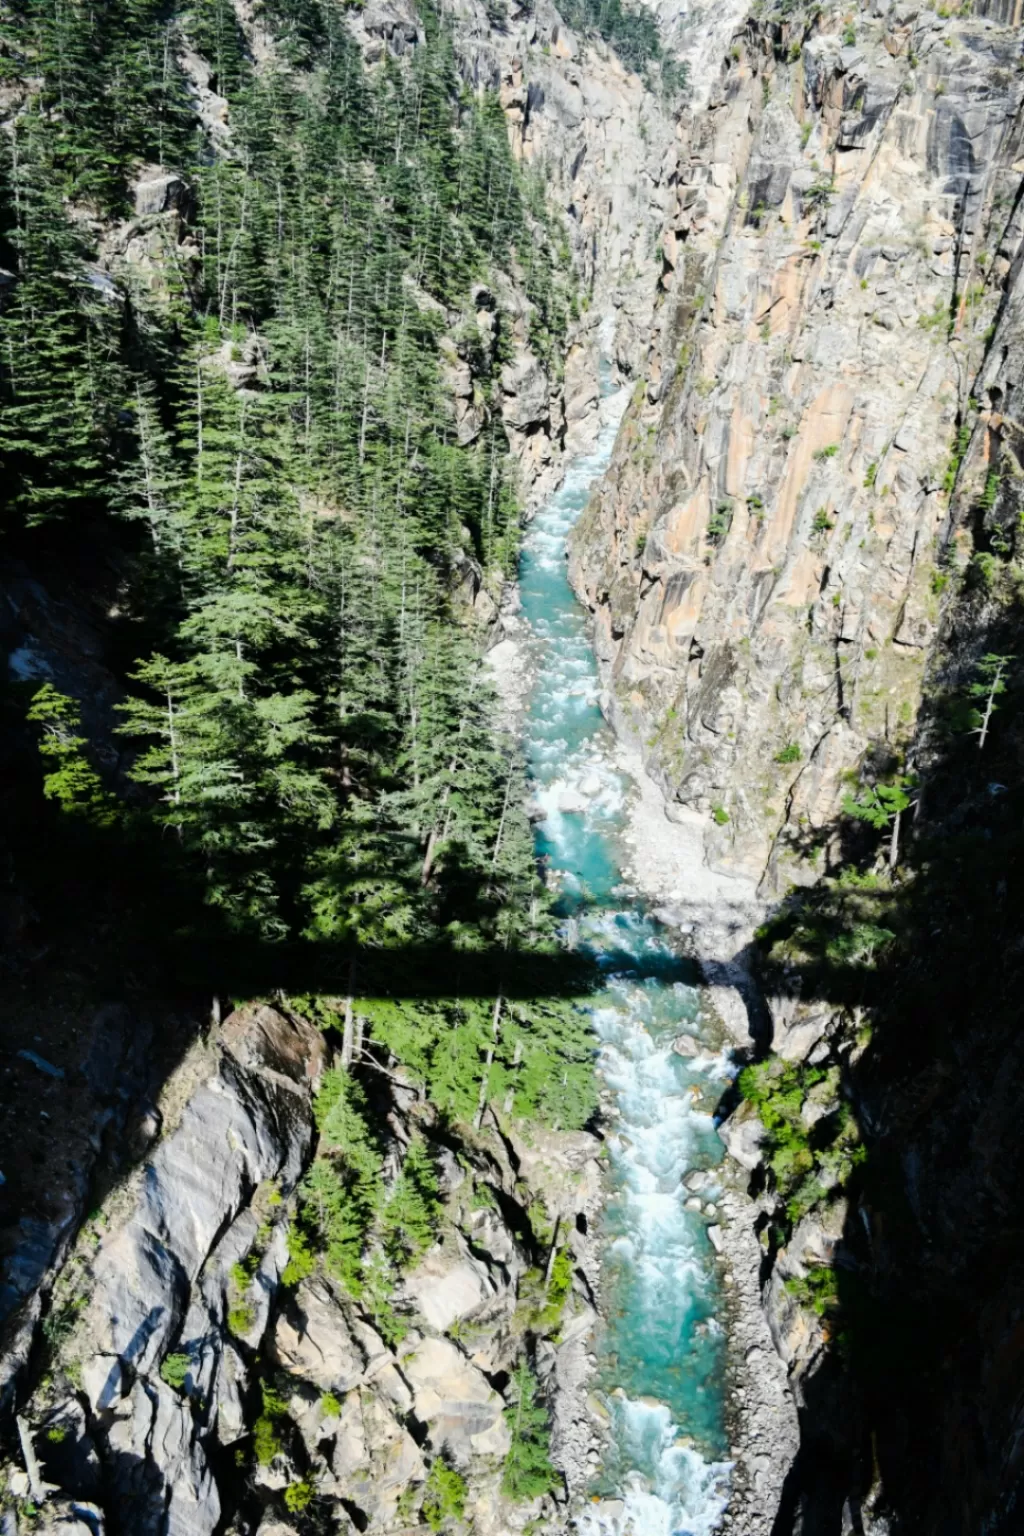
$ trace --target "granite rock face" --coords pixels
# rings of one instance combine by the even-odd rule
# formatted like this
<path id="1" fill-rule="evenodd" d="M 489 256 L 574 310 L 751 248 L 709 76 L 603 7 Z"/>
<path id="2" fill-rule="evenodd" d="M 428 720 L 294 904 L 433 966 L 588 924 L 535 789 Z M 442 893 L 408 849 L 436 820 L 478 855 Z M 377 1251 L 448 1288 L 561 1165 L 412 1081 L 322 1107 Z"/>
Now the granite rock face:
<path id="1" fill-rule="evenodd" d="M 127 1218 L 101 1242 L 91 1264 L 91 1293 L 70 1345 L 89 1410 L 89 1425 L 60 1421 L 84 1466 L 98 1452 L 107 1511 L 113 1511 L 120 1527 L 155 1536 L 197 1536 L 214 1531 L 221 1518 L 221 1503 L 207 1447 L 216 1430 L 227 1444 L 248 1430 L 242 1401 L 247 1389 L 247 1369 L 228 1332 L 232 1269 L 252 1248 L 258 1225 L 251 1206 L 259 1191 L 272 1183 L 279 1196 L 292 1188 L 308 1156 L 313 1131 L 311 1096 L 324 1057 L 323 1039 L 312 1027 L 262 1004 L 240 1009 L 226 1021 L 220 1036 L 218 1069 L 189 1097 L 178 1124 L 142 1170 L 129 1197 Z M 270 1243 L 252 1280 L 252 1297 L 235 1326 L 258 1343 L 286 1254 L 280 1241 Z M 193 1393 L 212 1409 L 205 1422 L 193 1412 Z M 170 1355 L 180 1364 L 181 1393 L 167 1369 Z"/>
<path id="2" fill-rule="evenodd" d="M 662 294 L 647 361 L 608 476 L 575 533 L 571 569 L 577 590 L 591 607 L 617 724 L 641 743 L 647 765 L 671 801 L 715 816 L 708 844 L 713 865 L 753 876 L 768 895 L 793 879 L 809 879 L 829 846 L 847 776 L 872 744 L 909 745 L 928 645 L 939 614 L 937 561 L 948 526 L 948 470 L 959 423 L 1020 243 L 1013 206 L 1019 180 L 1020 92 L 1014 33 L 982 18 L 950 17 L 881 1 L 852 27 L 838 13 L 751 22 L 738 32 L 707 106 L 690 120 L 672 177 L 673 200 L 662 241 Z"/>

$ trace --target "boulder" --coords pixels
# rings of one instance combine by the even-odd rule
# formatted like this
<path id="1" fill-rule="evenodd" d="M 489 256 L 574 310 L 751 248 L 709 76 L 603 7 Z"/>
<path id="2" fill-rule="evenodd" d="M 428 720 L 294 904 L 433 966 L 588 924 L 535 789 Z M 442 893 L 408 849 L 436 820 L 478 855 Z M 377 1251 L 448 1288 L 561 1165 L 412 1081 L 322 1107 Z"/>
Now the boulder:
<path id="1" fill-rule="evenodd" d="M 682 1033 L 673 1040 L 672 1050 L 681 1057 L 692 1058 L 700 1055 L 702 1048 L 700 1043 L 695 1036 L 689 1033 Z"/>
<path id="2" fill-rule="evenodd" d="M 31 1529 L 34 1536 L 103 1536 L 106 1529 L 102 1510 L 95 1504 L 62 1499 L 48 1500 L 39 1519 L 32 1522 Z M 10 1531 L 16 1530 L 12 1524 Z"/>
<path id="3" fill-rule="evenodd" d="M 415 1441 L 386 1405 L 372 1391 L 352 1392 L 346 1399 L 337 1426 L 331 1465 L 334 1479 L 334 1491 L 360 1508 L 371 1530 L 392 1524 L 399 1498 L 410 1484 L 424 1481 L 427 1469 Z"/>
<path id="4" fill-rule="evenodd" d="M 456 1260 L 439 1248 L 429 1253 L 423 1261 L 406 1279 L 405 1291 L 414 1302 L 430 1328 L 442 1333 L 447 1331 L 455 1321 L 469 1316 L 496 1294 L 496 1288 L 485 1265 L 468 1255 Z"/>
<path id="5" fill-rule="evenodd" d="M 773 1008 L 773 1050 L 785 1061 L 802 1062 L 824 1036 L 830 1022 L 831 1012 L 827 1009 L 810 1015 L 799 1005 L 790 1011 Z"/>
<path id="6" fill-rule="evenodd" d="M 456 1462 L 464 1463 L 473 1455 L 504 1456 L 510 1444 L 510 1434 L 504 1419 L 502 1400 L 490 1386 L 482 1372 L 472 1365 L 455 1345 L 447 1339 L 428 1338 L 422 1341 L 413 1354 L 404 1360 L 403 1367 L 412 1388 L 416 1417 L 427 1425 L 431 1445 L 435 1451 L 446 1450 Z"/>
<path id="7" fill-rule="evenodd" d="M 501 372 L 501 386 L 503 393 L 502 416 L 507 425 L 521 430 L 545 422 L 549 415 L 549 397 L 548 380 L 538 360 L 530 354 L 522 354 L 514 363 L 504 365 Z"/>
<path id="8" fill-rule="evenodd" d="M 175 172 L 160 172 L 148 174 L 135 183 L 134 190 L 135 213 L 139 216 L 157 215 L 173 210 L 186 211 L 190 200 L 190 190 L 184 178 Z"/>
<path id="9" fill-rule="evenodd" d="M 505 1270 L 511 1273 L 521 1273 L 526 1267 L 526 1261 L 521 1254 L 515 1238 L 497 1211 L 488 1206 L 471 1212 L 466 1226 L 474 1248 L 482 1251 Z"/>
<path id="10" fill-rule="evenodd" d="M 323 1036 L 313 1027 L 294 1017 L 287 1017 L 268 1005 L 250 1005 L 234 1011 L 223 1024 L 220 1040 L 222 1047 L 245 1071 L 257 1073 L 281 1086 L 304 1093 L 317 1083 L 324 1064 L 325 1050 Z"/>
<path id="11" fill-rule="evenodd" d="M 753 1171 L 761 1163 L 761 1149 L 766 1133 L 763 1125 L 750 1105 L 744 1101 L 719 1127 L 719 1135 L 733 1159 L 747 1171 Z"/>
<path id="12" fill-rule="evenodd" d="M 350 1332 L 344 1312 L 325 1282 L 319 1279 L 303 1281 L 288 1306 L 278 1319 L 274 1331 L 271 1349 L 276 1363 L 289 1373 L 311 1381 L 324 1390 L 348 1392 L 364 1378 L 365 1360 Z"/>

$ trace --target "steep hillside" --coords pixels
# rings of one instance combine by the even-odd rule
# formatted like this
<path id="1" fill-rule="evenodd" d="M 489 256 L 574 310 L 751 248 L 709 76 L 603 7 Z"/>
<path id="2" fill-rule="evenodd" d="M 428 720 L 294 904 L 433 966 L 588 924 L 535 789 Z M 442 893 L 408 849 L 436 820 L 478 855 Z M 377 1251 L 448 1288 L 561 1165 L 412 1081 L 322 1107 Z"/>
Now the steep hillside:
<path id="1" fill-rule="evenodd" d="M 576 35 L 555 11 L 392 5 L 57 5 L 27 0 L 2 16 L 0 139 L 3 743 L 4 1113 L 0 1129 L 2 1516 L 5 1531 L 243 1533 L 559 1526 L 585 1481 L 597 1440 L 581 1397 L 595 1312 L 589 1226 L 600 1198 L 593 1041 L 579 1005 L 591 968 L 555 946 L 555 914 L 532 848 L 519 749 L 500 728 L 481 658 L 508 600 L 522 520 L 596 430 L 599 324 L 626 372 L 636 368 L 656 283 L 658 191 L 679 83 L 651 20 L 621 7 L 603 21 L 581 7 Z"/>

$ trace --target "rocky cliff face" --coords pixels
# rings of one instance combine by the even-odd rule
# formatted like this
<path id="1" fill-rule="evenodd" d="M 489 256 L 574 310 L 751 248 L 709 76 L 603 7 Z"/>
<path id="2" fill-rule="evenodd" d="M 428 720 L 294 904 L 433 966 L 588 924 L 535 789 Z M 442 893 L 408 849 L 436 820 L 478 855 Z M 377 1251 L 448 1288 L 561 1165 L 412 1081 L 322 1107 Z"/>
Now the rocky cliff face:
<path id="1" fill-rule="evenodd" d="M 696 948 L 734 962 L 711 973 L 761 990 L 765 1010 L 734 1009 L 737 1039 L 755 1064 L 721 1126 L 738 1183 L 721 1241 L 739 1290 L 762 1307 L 799 1416 L 800 1448 L 794 1459 L 785 1404 L 763 1413 L 774 1378 L 748 1307 L 733 1335 L 746 1340 L 733 1401 L 737 1493 L 726 1522 L 746 1532 L 1009 1532 L 1020 1520 L 1018 1348 L 1020 1136 L 1009 1108 L 1019 1085 L 1018 987 L 1020 847 L 1015 823 L 1019 746 L 1021 116 L 1018 14 L 994 5 L 963 15 L 882 2 L 864 13 L 765 14 L 736 29 L 719 80 L 681 138 L 652 346 L 605 484 L 576 531 L 571 573 L 593 614 L 615 724 L 638 742 L 682 835 L 703 816 L 711 865 L 754 880 L 771 915 L 758 939 L 734 921 L 720 956 L 722 901 L 697 912 Z M 846 793 L 905 774 L 912 813 L 873 832 L 841 812 Z M 782 1493 L 767 1507 L 757 1480 Z"/>
<path id="2" fill-rule="evenodd" d="M 847 779 L 874 743 L 896 752 L 910 744 L 927 648 L 937 626 L 956 432 L 970 413 L 976 377 L 1020 242 L 1016 216 L 1021 128 L 1016 35 L 991 17 L 953 15 L 881 1 L 852 20 L 837 10 L 751 21 L 737 32 L 707 107 L 691 118 L 671 178 L 675 201 L 662 239 L 662 297 L 647 362 L 608 479 L 576 533 L 571 571 L 592 610 L 617 722 L 637 738 L 670 803 L 713 814 L 712 860 L 763 881 L 767 892 L 808 876 L 807 853 L 829 858 L 829 834 Z"/>
<path id="3" fill-rule="evenodd" d="M 495 20 L 494 9 L 474 0 L 455 0 L 446 7 L 454 22 L 462 72 L 469 84 L 497 89 L 506 115 L 514 154 L 534 174 L 550 207 L 561 217 L 578 282 L 580 311 L 571 325 L 567 351 L 545 367 L 527 345 L 524 310 L 516 323 L 517 356 L 502 370 L 503 419 L 531 506 L 536 506 L 561 478 L 563 451 L 584 448 L 596 435 L 600 355 L 606 356 L 623 376 L 633 377 L 643 365 L 659 268 L 658 242 L 671 195 L 668 183 L 676 116 L 672 103 L 626 65 L 599 37 L 577 37 L 548 1 Z M 456 398 L 470 399 L 474 383 L 467 368 L 455 388 Z"/>
<path id="4" fill-rule="evenodd" d="M 286 1536 L 288 1514 L 329 1516 L 334 1531 L 416 1530 L 433 1464 L 459 1469 L 468 1517 L 479 1532 L 505 1531 L 510 1517 L 500 1480 L 511 1437 L 504 1394 L 531 1325 L 528 1270 L 537 1263 L 522 1199 L 547 1199 L 564 1214 L 582 1276 L 591 1263 L 584 1231 L 600 1197 L 595 1137 L 540 1132 L 525 1146 L 494 1128 L 441 1153 L 446 1235 L 408 1275 L 397 1301 L 409 1320 L 401 1340 L 390 1348 L 356 1302 L 324 1274 L 288 1270 L 296 1182 L 307 1167 L 315 1136 L 310 1098 L 326 1060 L 323 1036 L 293 1012 L 256 1004 L 238 1011 L 186 1060 L 165 1089 L 163 1133 L 145 1162 L 83 1227 L 50 1295 L 35 1389 L 20 1402 L 17 1462 L 4 1470 L 10 1530 L 44 1504 L 42 1530 L 198 1536 L 228 1529 Z M 585 1278 L 566 1296 L 557 1343 L 540 1345 L 534 1369 L 555 1407 L 555 1444 L 572 1492 L 585 1475 L 593 1432 L 578 1396 L 593 1313 Z M 395 1078 L 387 1125 L 400 1146 L 413 1126 L 437 1132 L 436 1114 Z M 558 1509 L 549 1496 L 532 1500 L 523 1516 L 559 1522 Z"/>

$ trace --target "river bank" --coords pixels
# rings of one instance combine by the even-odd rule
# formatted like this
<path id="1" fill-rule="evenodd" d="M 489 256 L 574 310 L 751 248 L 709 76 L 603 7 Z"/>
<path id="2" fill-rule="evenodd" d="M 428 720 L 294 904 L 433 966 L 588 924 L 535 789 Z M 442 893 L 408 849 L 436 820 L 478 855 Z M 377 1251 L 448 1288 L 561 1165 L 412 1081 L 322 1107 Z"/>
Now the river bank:
<path id="1" fill-rule="evenodd" d="M 708 862 L 706 839 L 711 819 L 667 803 L 660 789 L 644 770 L 638 753 L 621 743 L 617 759 L 633 781 L 623 841 L 629 852 L 625 873 L 683 949 L 697 961 L 704 980 L 704 1005 L 721 1024 L 724 1059 L 747 1054 L 753 1047 L 764 1005 L 749 965 L 749 946 L 766 909 L 751 879 L 713 869 Z M 724 1289 L 727 1350 L 726 1411 L 732 1471 L 729 1503 L 721 1527 L 743 1532 L 745 1536 L 769 1536 L 777 1514 L 785 1480 L 799 1446 L 797 1411 L 786 1367 L 775 1346 L 762 1298 L 761 1270 L 765 1255 L 756 1232 L 762 1209 L 747 1193 L 751 1173 L 727 1151 L 720 1168 L 712 1237 Z M 687 1187 L 699 1193 L 703 1181 L 692 1180 Z"/>
<path id="2" fill-rule="evenodd" d="M 645 772 L 638 752 L 620 737 L 591 752 L 585 769 L 553 792 L 536 793 L 533 814 L 542 826 L 552 813 L 571 819 L 587 815 L 618 776 L 622 789 L 621 824 L 614 838 L 620 870 L 616 898 L 639 897 L 675 948 L 697 961 L 703 982 L 699 1012 L 713 1022 L 709 1031 L 723 1083 L 735 1068 L 729 1064 L 752 1049 L 763 1009 L 748 963 L 749 947 L 765 909 L 751 878 L 711 868 L 706 842 L 710 819 L 677 806 L 668 807 L 659 786 Z M 742 1530 L 746 1536 L 769 1536 L 799 1440 L 796 1409 L 785 1366 L 774 1345 L 761 1294 L 762 1249 L 755 1231 L 761 1211 L 748 1194 L 749 1173 L 727 1153 L 717 1168 L 691 1170 L 683 1179 L 690 1207 L 701 1209 L 714 1252 L 724 1331 L 723 1403 L 730 1469 L 728 1502 L 715 1527 Z M 607 1441 L 613 1428 L 592 1389 L 600 1373 L 595 1355 L 579 1350 L 558 1370 L 558 1447 L 572 1492 L 577 1493 L 598 1464 L 592 1440 L 569 1427 L 586 1423 Z M 502 614 L 502 637 L 488 655 L 489 672 L 500 698 L 504 726 L 521 736 L 537 679 L 540 643 L 524 612 L 519 587 L 508 592 Z M 599 1310 L 602 1265 L 594 1243 L 587 1241 L 588 1276 Z M 604 1089 L 601 1103 L 611 1129 L 619 1115 L 615 1094 Z M 602 1524 L 577 1498 L 574 1502 L 585 1529 L 615 1529 Z M 577 696 L 604 707 L 600 691 L 592 687 Z M 606 1500 L 614 1523 L 616 1500 Z"/>

